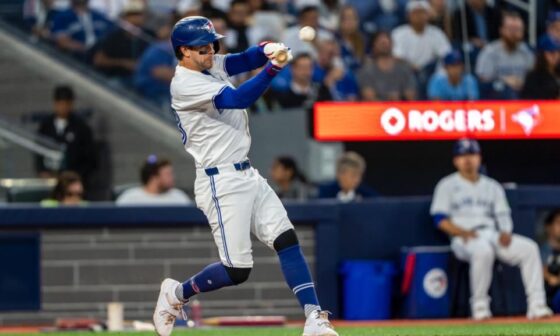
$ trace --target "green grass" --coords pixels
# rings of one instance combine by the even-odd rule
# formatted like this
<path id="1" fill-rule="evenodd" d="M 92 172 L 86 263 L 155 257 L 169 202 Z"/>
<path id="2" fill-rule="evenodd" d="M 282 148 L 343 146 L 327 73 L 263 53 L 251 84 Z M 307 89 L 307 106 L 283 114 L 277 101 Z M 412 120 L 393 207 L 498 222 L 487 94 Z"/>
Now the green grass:
<path id="1" fill-rule="evenodd" d="M 556 336 L 560 335 L 560 324 L 524 324 L 490 325 L 446 326 L 388 327 L 372 327 L 338 328 L 338 332 L 342 336 L 461 336 L 541 336 L 552 335 Z M 173 336 L 296 336 L 301 335 L 301 329 L 297 328 L 225 328 L 221 329 L 194 329 L 190 330 L 178 329 L 173 333 Z M 67 333 L 49 333 L 43 335 L 50 336 L 90 336 L 96 334 L 88 333 L 65 332 Z M 101 333 L 96 335 L 105 336 L 127 335 L 134 336 L 154 336 L 154 333 Z M 9 334 L 0 334 L 4 336 Z M 25 334 L 16 334 L 20 336 Z"/>

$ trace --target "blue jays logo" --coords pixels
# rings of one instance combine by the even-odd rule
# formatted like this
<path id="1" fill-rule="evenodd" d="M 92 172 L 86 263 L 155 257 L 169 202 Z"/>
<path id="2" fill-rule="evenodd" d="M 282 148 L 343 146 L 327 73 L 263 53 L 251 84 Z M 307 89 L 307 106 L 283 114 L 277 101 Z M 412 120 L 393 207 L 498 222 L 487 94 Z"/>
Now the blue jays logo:
<path id="1" fill-rule="evenodd" d="M 209 33 L 213 33 L 215 31 L 214 28 L 213 24 L 209 21 L 209 22 L 202 26 L 201 29 L 203 29 L 209 32 Z"/>
<path id="2" fill-rule="evenodd" d="M 533 105 L 533 106 L 522 110 L 512 115 L 512 120 L 520 125 L 527 136 L 531 134 L 531 133 L 534 128 L 541 120 L 540 110 L 538 105 Z"/>

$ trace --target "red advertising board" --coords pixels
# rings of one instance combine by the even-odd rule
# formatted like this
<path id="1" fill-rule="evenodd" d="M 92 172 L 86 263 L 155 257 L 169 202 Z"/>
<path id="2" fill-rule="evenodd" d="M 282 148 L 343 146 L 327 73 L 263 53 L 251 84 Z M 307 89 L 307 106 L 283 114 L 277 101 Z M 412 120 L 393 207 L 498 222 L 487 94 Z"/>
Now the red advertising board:
<path id="1" fill-rule="evenodd" d="M 394 102 L 372 103 L 316 103 L 314 109 L 314 135 L 317 140 L 328 141 L 365 141 L 388 140 L 451 140 L 467 136 L 480 139 L 545 139 L 560 138 L 560 101 L 479 101 L 477 102 Z"/>

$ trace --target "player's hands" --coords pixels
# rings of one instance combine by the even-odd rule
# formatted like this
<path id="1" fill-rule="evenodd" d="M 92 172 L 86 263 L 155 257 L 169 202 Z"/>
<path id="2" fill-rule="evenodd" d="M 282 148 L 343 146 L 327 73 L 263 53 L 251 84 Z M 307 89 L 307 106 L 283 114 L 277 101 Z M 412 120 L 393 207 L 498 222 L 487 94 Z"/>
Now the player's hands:
<path id="1" fill-rule="evenodd" d="M 502 232 L 499 237 L 499 243 L 504 247 L 508 247 L 511 243 L 512 237 L 513 236 L 509 233 Z"/>
<path id="2" fill-rule="evenodd" d="M 476 231 L 472 230 L 470 231 L 465 231 L 460 235 L 463 239 L 465 243 L 469 241 L 467 240 L 473 239 L 478 237 Z"/>
<path id="3" fill-rule="evenodd" d="M 266 42 L 262 42 L 260 45 L 266 57 L 270 60 L 272 64 L 279 67 L 283 67 L 287 65 L 293 58 L 293 56 L 290 48 L 286 46 L 282 43 Z"/>

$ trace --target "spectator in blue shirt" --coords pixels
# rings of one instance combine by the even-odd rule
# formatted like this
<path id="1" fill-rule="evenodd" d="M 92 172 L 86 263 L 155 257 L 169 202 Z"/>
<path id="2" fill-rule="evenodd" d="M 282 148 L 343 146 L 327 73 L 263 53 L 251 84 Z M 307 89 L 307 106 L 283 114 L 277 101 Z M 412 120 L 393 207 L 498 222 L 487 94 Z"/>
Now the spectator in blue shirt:
<path id="1" fill-rule="evenodd" d="M 366 164 L 364 158 L 356 152 L 346 152 L 343 156 L 338 159 L 336 173 L 336 180 L 319 186 L 318 198 L 335 198 L 342 202 L 347 202 L 358 201 L 367 198 L 379 196 L 377 192 L 362 182 L 363 175 L 366 168 Z"/>
<path id="2" fill-rule="evenodd" d="M 172 27 L 170 22 L 160 28 L 157 33 L 158 41 L 151 45 L 143 54 L 138 62 L 134 77 L 134 85 L 142 95 L 160 105 L 166 109 L 169 109 L 170 99 L 170 84 L 173 77 L 177 61 L 171 44 L 169 39 Z"/>
<path id="3" fill-rule="evenodd" d="M 444 59 L 444 72 L 435 73 L 431 78 L 428 85 L 428 97 L 432 100 L 445 100 L 449 101 L 468 100 L 479 100 L 479 91 L 477 82 L 474 76 L 464 72 L 463 60 L 460 52 L 455 50 L 446 55 Z"/>
<path id="4" fill-rule="evenodd" d="M 88 8 L 88 0 L 72 0 L 70 9 L 58 13 L 53 19 L 51 31 L 53 39 L 58 47 L 86 61 L 88 54 L 93 46 L 113 28 L 113 23 L 102 14 Z"/>

